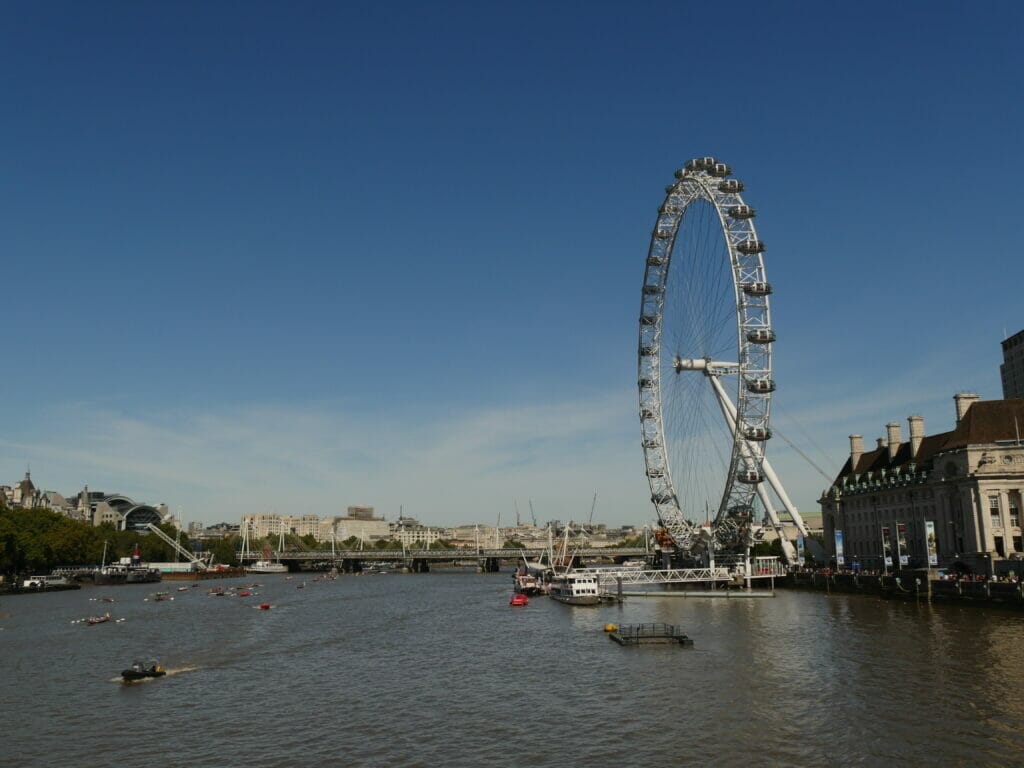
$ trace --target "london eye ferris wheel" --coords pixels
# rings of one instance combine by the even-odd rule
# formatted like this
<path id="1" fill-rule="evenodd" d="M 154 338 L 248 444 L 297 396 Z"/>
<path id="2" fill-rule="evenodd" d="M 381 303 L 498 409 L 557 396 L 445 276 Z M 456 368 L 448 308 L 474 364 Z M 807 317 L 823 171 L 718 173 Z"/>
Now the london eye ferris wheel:
<path id="1" fill-rule="evenodd" d="M 758 536 L 758 502 L 778 527 L 778 521 L 765 489 L 766 472 L 775 477 L 765 459 L 765 447 L 772 435 L 769 425 L 772 395 L 776 386 L 772 376 L 772 345 L 776 338 L 769 313 L 772 288 L 765 275 L 764 246 L 754 227 L 755 210 L 743 200 L 744 183 L 732 177 L 732 168 L 710 156 L 689 161 L 666 191 L 651 238 L 642 288 L 638 352 L 639 411 L 646 472 L 657 517 L 677 551 L 686 554 L 749 546 Z"/>

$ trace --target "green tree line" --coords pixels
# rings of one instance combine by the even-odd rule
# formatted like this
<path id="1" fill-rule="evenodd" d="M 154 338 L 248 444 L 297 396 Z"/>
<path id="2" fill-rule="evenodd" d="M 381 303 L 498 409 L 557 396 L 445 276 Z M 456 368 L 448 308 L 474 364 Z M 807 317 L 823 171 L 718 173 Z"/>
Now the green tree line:
<path id="1" fill-rule="evenodd" d="M 12 509 L 0 508 L 0 573 L 8 574 L 47 573 L 56 566 L 69 565 L 96 565 L 102 562 L 106 546 L 106 563 L 122 557 L 130 557 L 137 546 L 144 562 L 174 561 L 174 549 L 156 536 L 132 531 L 121 531 L 109 524 L 94 526 L 45 509 Z M 161 525 L 161 529 L 173 539 L 178 532 L 173 526 Z"/>

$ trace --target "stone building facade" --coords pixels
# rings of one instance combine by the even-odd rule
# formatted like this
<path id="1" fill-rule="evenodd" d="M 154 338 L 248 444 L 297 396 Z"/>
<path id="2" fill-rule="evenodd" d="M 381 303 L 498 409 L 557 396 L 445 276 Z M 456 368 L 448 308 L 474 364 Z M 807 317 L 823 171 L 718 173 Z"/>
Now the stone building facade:
<path id="1" fill-rule="evenodd" d="M 389 524 L 385 519 L 373 517 L 373 507 L 359 507 L 356 515 L 336 516 L 321 519 L 318 515 L 309 514 L 301 515 L 284 515 L 272 513 L 246 514 L 241 517 L 241 530 L 248 528 L 249 536 L 258 539 L 269 537 L 273 538 L 283 534 L 302 536 L 311 535 L 319 542 L 343 541 L 353 536 L 369 543 L 389 537 Z"/>
<path id="2" fill-rule="evenodd" d="M 820 500 L 826 548 L 836 558 L 836 530 L 842 533 L 844 566 L 857 563 L 864 568 L 883 568 L 883 528 L 888 529 L 894 568 L 900 568 L 899 554 L 907 555 L 905 567 L 926 567 L 929 562 L 926 523 L 932 523 L 934 553 L 939 567 L 953 566 L 989 573 L 1007 568 L 998 566 L 1001 560 L 1024 560 L 1021 521 L 1024 487 L 1024 398 L 982 401 L 975 394 L 954 395 L 956 424 L 952 431 L 926 436 L 923 417 L 912 416 L 908 418 L 909 440 L 903 441 L 900 423 L 886 424 L 886 437 L 879 438 L 874 449 L 865 452 L 862 435 L 850 435 L 850 455 L 831 487 L 825 490 Z"/>

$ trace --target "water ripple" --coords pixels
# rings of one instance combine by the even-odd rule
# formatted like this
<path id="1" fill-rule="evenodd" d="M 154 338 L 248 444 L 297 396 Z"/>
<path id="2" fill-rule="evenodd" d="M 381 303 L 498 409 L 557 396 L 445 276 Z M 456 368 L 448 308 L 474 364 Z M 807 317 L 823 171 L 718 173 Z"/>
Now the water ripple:
<path id="1" fill-rule="evenodd" d="M 1018 695 L 1024 673 L 1023 616 L 944 606 L 916 606 L 861 597 L 782 592 L 773 600 L 634 599 L 621 606 L 571 608 L 535 598 L 525 610 L 508 608 L 508 574 L 435 573 L 415 576 L 346 577 L 296 590 L 294 581 L 268 576 L 259 596 L 276 607 L 260 612 L 249 599 L 207 597 L 204 589 L 177 593 L 175 602 L 147 603 L 143 587 L 121 586 L 110 612 L 125 622 L 91 627 L 69 623 L 95 611 L 91 590 L 6 599 L 0 626 L 0 711 L 5 712 L 0 765 L 122 766 L 128 761 L 256 768 L 305 765 L 426 766 L 633 764 L 744 766 L 870 766 L 892 762 L 954 766 L 1015 764 L 1024 750 L 1024 703 Z M 695 648 L 621 648 L 609 642 L 601 628 L 607 623 L 658 621 L 681 624 L 696 641 Z M 111 685 L 111 678 L 136 656 L 153 656 L 180 673 L 139 686 Z"/>

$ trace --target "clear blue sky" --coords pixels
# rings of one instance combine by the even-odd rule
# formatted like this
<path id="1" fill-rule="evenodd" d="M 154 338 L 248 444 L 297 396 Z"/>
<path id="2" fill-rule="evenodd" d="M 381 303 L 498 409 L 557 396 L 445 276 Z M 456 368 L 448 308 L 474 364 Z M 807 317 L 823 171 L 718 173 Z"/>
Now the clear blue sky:
<path id="1" fill-rule="evenodd" d="M 0 483 L 17 481 L 29 461 L 37 484 L 68 494 L 83 486 L 121 492 L 211 524 L 251 510 L 335 514 L 350 504 L 372 504 L 390 518 L 403 511 L 433 525 L 511 517 L 532 498 L 540 518 L 586 518 L 596 490 L 598 522 L 641 524 L 651 517 L 636 420 L 636 319 L 649 231 L 671 172 L 692 156 L 714 154 L 733 165 L 756 209 L 775 295 L 777 424 L 831 475 L 845 457 L 851 430 L 872 442 L 887 422 L 922 413 L 929 433 L 951 429 L 955 390 L 999 398 L 1000 339 L 1024 327 L 1021 242 L 1024 7 L 1021 3 L 315 3 L 17 3 L 0 4 L 0 246 L 4 267 L 3 395 L 0 399 Z M 770 452 L 801 508 L 812 511 L 825 480 L 778 440 Z"/>

